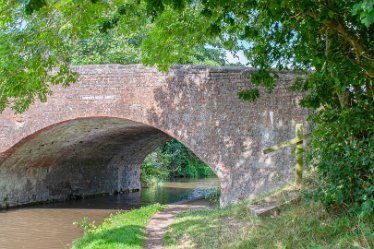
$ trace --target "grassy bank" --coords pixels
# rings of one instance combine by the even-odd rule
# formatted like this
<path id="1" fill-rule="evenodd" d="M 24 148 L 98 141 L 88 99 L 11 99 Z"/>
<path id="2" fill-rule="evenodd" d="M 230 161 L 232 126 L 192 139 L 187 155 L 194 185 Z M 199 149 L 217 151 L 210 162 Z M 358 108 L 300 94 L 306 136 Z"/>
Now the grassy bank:
<path id="1" fill-rule="evenodd" d="M 102 224 L 96 228 L 89 226 L 84 237 L 74 242 L 72 249 L 82 249 L 80 248 L 89 249 L 139 249 L 143 248 L 144 240 L 144 228 L 151 217 L 158 211 L 162 210 L 162 206 L 157 204 L 126 212 L 119 213 L 106 218 Z"/>
<path id="2" fill-rule="evenodd" d="M 216 249 L 239 248 L 243 249 L 260 248 L 278 249 L 309 248 L 374 248 L 373 216 L 366 220 L 360 220 L 356 217 L 345 214 L 328 213 L 323 206 L 315 202 L 307 204 L 301 201 L 283 208 L 279 216 L 273 217 L 258 218 L 251 215 L 246 203 L 235 205 L 222 209 L 215 209 L 206 211 L 190 212 L 179 215 L 176 221 L 169 229 L 166 235 L 166 241 L 167 249 L 185 248 Z"/>

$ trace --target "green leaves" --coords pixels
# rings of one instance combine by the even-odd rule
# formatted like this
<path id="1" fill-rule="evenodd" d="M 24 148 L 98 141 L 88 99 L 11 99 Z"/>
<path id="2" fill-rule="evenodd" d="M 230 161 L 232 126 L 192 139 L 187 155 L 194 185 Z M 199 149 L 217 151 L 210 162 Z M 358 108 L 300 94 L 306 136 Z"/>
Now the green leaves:
<path id="1" fill-rule="evenodd" d="M 43 7 L 47 5 L 47 4 L 46 0 L 28 0 L 26 5 L 25 6 L 25 13 L 29 15 L 31 15 L 34 11 L 38 11 L 39 10 Z"/>
<path id="2" fill-rule="evenodd" d="M 0 99 L 0 112 L 7 106 L 11 106 L 16 112 L 22 112 L 37 99 L 43 102 L 50 93 L 49 86 L 50 83 L 68 85 L 75 81 L 75 75 L 71 72 L 66 63 L 70 52 L 67 41 L 74 30 L 73 18 L 65 19 L 64 14 L 69 14 L 71 10 L 64 5 L 70 1 L 58 1 L 54 3 L 50 2 L 36 1 L 27 1 L 24 7 L 22 2 L 14 2 L 2 10 L 1 13 L 11 17 L 7 19 L 5 24 L 0 26 L 0 90 L 1 94 Z M 52 69 L 56 67 L 57 75 L 52 74 Z M 64 12 L 59 12 L 58 9 L 64 9 Z"/>
<path id="3" fill-rule="evenodd" d="M 139 61 L 148 65 L 157 65 L 159 69 L 166 71 L 173 63 L 192 63 L 223 64 L 221 51 L 228 50 L 234 52 L 242 50 L 250 65 L 258 70 L 252 76 L 250 89 L 237 94 L 239 98 L 252 101 L 259 97 L 258 87 L 264 87 L 270 92 L 276 86 L 279 71 L 291 69 L 300 76 L 293 89 L 305 92 L 306 96 L 301 102 L 304 107 L 319 111 L 316 120 L 316 139 L 311 150 L 323 182 L 323 191 L 332 203 L 343 203 L 347 205 L 367 207 L 373 198 L 367 190 L 373 183 L 367 172 L 373 172 L 372 157 L 367 157 L 367 152 L 372 150 L 372 117 L 374 102 L 374 43 L 373 39 L 374 5 L 372 0 L 351 1 L 347 0 L 316 1 L 308 0 L 221 0 L 217 1 L 203 0 L 111 0 L 48 1 L 44 0 L 14 1 L 0 0 L 0 111 L 9 106 L 20 113 L 37 99 L 44 102 L 49 94 L 49 84 L 69 85 L 77 78 L 68 68 L 69 63 L 77 64 L 100 63 L 131 63 Z M 60 69 L 55 75 L 49 73 L 56 67 Z"/>
<path id="4" fill-rule="evenodd" d="M 239 92 L 238 94 L 239 98 L 243 99 L 244 100 L 250 101 L 254 101 L 261 96 L 260 95 L 258 88 L 257 90 L 257 88 L 255 89 L 251 89 Z"/>
<path id="5" fill-rule="evenodd" d="M 159 13 L 157 20 L 152 24 L 147 26 L 149 31 L 147 37 L 145 37 L 141 45 L 142 55 L 142 63 L 149 65 L 157 65 L 160 70 L 164 71 L 168 70 L 171 64 L 184 64 L 193 62 L 197 50 L 205 45 L 209 39 L 203 32 L 206 28 L 202 19 L 195 15 L 192 9 L 186 9 L 181 16 L 176 11 L 171 8 L 166 8 L 160 15 Z"/>
<path id="6" fill-rule="evenodd" d="M 357 3 L 350 1 L 329 1 L 328 6 L 315 1 L 278 1 L 274 0 L 258 1 L 200 1 L 152 0 L 78 1 L 63 0 L 59 1 L 32 0 L 24 2 L 4 2 L 0 6 L 2 20 L 0 22 L 2 40 L 1 47 L 20 56 L 11 60 L 19 66 L 12 67 L 12 71 L 26 69 L 33 55 L 43 55 L 39 59 L 35 58 L 45 73 L 53 67 L 67 62 L 80 63 L 108 63 L 104 58 L 106 53 L 118 63 L 139 62 L 150 65 L 156 65 L 162 70 L 167 70 L 172 63 L 194 63 L 202 48 L 208 44 L 214 44 L 215 48 L 233 51 L 243 50 L 252 67 L 259 69 L 252 79 L 252 83 L 264 86 L 270 91 L 276 84 L 277 72 L 272 69 L 282 70 L 292 68 L 304 74 L 314 68 L 318 74 L 324 73 L 322 78 L 336 86 L 327 88 L 333 91 L 320 97 L 320 91 L 312 91 L 314 95 L 309 97 L 322 105 L 327 103 L 338 93 L 357 82 L 363 85 L 374 79 L 374 56 L 371 25 L 373 21 L 373 1 L 363 0 Z M 38 86 L 33 91 L 24 92 L 25 96 L 38 96 Z M 69 53 L 73 50 L 79 44 L 72 60 Z M 326 50 L 329 46 L 334 51 L 326 57 Z M 104 49 L 104 42 L 108 42 L 114 47 Z M 307 86 L 319 85 L 323 81 L 314 81 Z M 1 58 L 12 58 L 7 55 L 1 54 Z M 325 38 L 329 30 L 331 39 Z M 327 47 L 327 40 L 331 40 L 332 44 Z M 133 44 L 127 42 L 135 40 L 139 43 Z M 45 77 L 42 84 L 47 84 Z M 3 77 L 11 77 L 11 73 Z"/>
<path id="7" fill-rule="evenodd" d="M 355 4 L 353 7 L 352 12 L 353 15 L 358 15 L 361 21 L 364 25 L 368 27 L 372 24 L 374 23 L 374 2 L 371 0 L 364 0 L 360 2 Z"/>
<path id="8" fill-rule="evenodd" d="M 171 140 L 159 148 L 161 149 L 157 152 L 162 159 L 163 157 L 164 164 L 167 168 L 169 173 L 169 178 L 180 177 L 198 178 L 210 176 L 214 175 L 211 169 L 195 155 L 186 147 L 182 144 L 176 140 Z"/>
<path id="9" fill-rule="evenodd" d="M 214 175 L 213 171 L 203 162 L 197 157 L 186 147 L 182 144 L 176 140 L 171 140 L 158 148 L 156 151 L 148 155 L 142 165 L 142 178 L 144 183 L 149 183 L 150 179 L 154 178 L 161 180 L 168 178 L 183 177 L 194 178 L 198 178 L 212 176 Z"/>
<path id="10" fill-rule="evenodd" d="M 374 157 L 372 151 L 374 151 L 374 131 L 373 126 L 374 120 L 372 105 L 368 110 L 357 108 L 346 108 L 342 111 L 337 108 L 328 108 L 323 112 L 315 116 L 312 120 L 319 125 L 313 130 L 313 139 L 310 144 L 310 162 L 312 166 L 317 168 L 319 174 L 320 184 L 317 191 L 317 197 L 326 204 L 334 206 L 344 205 L 354 212 L 365 216 L 370 215 L 374 207 L 374 194 L 371 189 L 374 184 Z"/>

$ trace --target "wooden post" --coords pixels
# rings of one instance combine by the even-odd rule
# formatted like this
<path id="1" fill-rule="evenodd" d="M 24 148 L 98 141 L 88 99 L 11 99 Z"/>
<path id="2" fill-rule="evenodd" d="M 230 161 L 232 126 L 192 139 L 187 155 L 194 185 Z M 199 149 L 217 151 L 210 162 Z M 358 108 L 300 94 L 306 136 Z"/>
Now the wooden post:
<path id="1" fill-rule="evenodd" d="M 311 137 L 313 135 L 310 133 L 304 135 L 303 132 L 303 124 L 296 124 L 296 137 L 287 141 L 282 142 L 276 145 L 270 147 L 263 150 L 263 154 L 267 154 L 278 150 L 282 148 L 287 147 L 291 145 L 296 144 L 296 148 L 295 152 L 296 158 L 296 184 L 301 184 L 302 180 L 303 162 L 303 151 L 304 153 L 303 144 L 303 140 Z"/>
<path id="2" fill-rule="evenodd" d="M 296 124 L 296 137 L 299 141 L 296 144 L 296 184 L 301 184 L 302 179 L 303 163 L 303 124 Z"/>

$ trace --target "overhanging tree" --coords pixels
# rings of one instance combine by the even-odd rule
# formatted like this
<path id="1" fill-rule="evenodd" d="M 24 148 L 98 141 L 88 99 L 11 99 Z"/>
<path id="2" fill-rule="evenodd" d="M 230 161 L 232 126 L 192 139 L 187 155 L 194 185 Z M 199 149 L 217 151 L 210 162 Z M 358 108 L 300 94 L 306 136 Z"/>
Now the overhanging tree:
<path id="1" fill-rule="evenodd" d="M 373 210 L 374 152 L 373 129 L 374 36 L 374 4 L 372 0 L 169 0 L 94 0 L 58 1 L 36 0 L 8 1 L 0 0 L 0 64 L 0 108 L 10 104 L 9 98 L 13 99 L 15 109 L 22 112 L 37 95 L 43 101 L 48 93 L 48 83 L 70 84 L 75 78 L 68 68 L 70 44 L 100 30 L 104 34 L 115 28 L 128 39 L 136 34 L 146 34 L 139 45 L 142 55 L 141 61 L 146 64 L 155 64 L 164 71 L 173 63 L 190 61 L 196 48 L 209 45 L 233 51 L 243 50 L 251 65 L 259 70 L 252 77 L 251 82 L 258 86 L 264 86 L 270 91 L 274 88 L 277 78 L 277 70 L 291 69 L 301 73 L 300 79 L 294 84 L 293 89 L 308 92 L 301 105 L 318 111 L 312 118 L 317 124 L 311 144 L 311 163 L 319 170 L 321 190 L 319 195 L 326 203 L 345 206 L 368 213 Z M 248 90 L 239 93 L 239 97 L 248 100 L 254 100 L 259 96 L 256 87 L 250 86 Z M 54 65 L 60 67 L 59 75 L 52 75 L 48 73 Z"/>

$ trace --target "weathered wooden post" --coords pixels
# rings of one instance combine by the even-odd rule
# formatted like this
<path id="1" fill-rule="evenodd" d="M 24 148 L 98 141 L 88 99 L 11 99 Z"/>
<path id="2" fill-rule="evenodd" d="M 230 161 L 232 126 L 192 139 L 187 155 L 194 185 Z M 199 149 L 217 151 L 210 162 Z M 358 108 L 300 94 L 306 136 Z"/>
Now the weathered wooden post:
<path id="1" fill-rule="evenodd" d="M 291 145 L 296 144 L 296 149 L 295 153 L 296 157 L 296 168 L 295 166 L 296 174 L 296 184 L 301 184 L 302 179 L 303 167 L 303 151 L 304 153 L 303 144 L 303 140 L 311 136 L 311 134 L 310 133 L 305 135 L 303 133 L 303 124 L 296 124 L 296 137 L 287 141 L 282 142 L 276 145 L 263 150 L 263 153 L 266 154 L 276 151 L 280 149 Z"/>
<path id="2" fill-rule="evenodd" d="M 296 152 L 295 150 L 296 158 L 296 184 L 301 184 L 302 179 L 303 167 L 303 150 L 304 152 L 303 145 L 303 124 L 296 124 L 296 137 L 298 141 L 297 143 L 296 141 Z"/>

